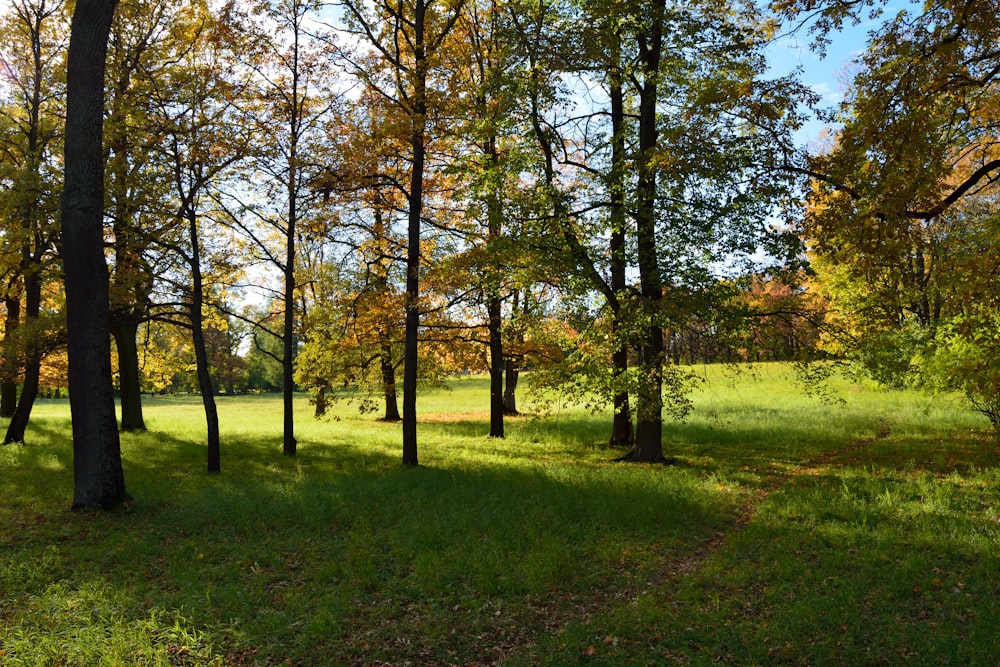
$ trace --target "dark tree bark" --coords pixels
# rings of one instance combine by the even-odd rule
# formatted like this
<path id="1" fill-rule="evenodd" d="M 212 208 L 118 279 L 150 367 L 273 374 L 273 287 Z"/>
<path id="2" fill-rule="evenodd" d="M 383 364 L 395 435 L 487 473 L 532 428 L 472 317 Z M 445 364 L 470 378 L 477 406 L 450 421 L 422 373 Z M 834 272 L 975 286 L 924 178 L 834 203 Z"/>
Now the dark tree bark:
<path id="1" fill-rule="evenodd" d="M 0 418 L 11 418 L 16 408 L 17 396 L 17 383 L 3 382 L 0 386 Z"/>
<path id="2" fill-rule="evenodd" d="M 42 356 L 39 341 L 27 340 L 25 344 L 25 361 L 24 378 L 19 399 L 5 435 L 4 444 L 23 442 L 31 411 L 38 394 Z M 38 319 L 41 305 L 41 278 L 36 267 L 29 267 L 24 277 L 25 291 L 25 314 L 28 322 Z"/>
<path id="3" fill-rule="evenodd" d="M 287 187 L 287 217 L 285 230 L 285 253 L 283 271 L 284 285 L 283 300 L 284 304 L 282 371 L 283 409 L 283 455 L 291 457 L 297 456 L 297 441 L 294 435 L 294 364 L 296 352 L 295 335 L 296 243 L 300 170 L 298 160 L 299 142 L 302 135 L 302 109 L 300 88 L 299 43 L 302 16 L 295 2 L 292 56 L 290 65 L 291 85 L 289 104 L 289 135 Z"/>
<path id="4" fill-rule="evenodd" d="M 284 274 L 284 310 L 282 372 L 283 394 L 283 455 L 293 457 L 297 455 L 297 441 L 294 435 L 294 419 L 293 406 L 295 385 L 294 375 L 295 341 L 294 335 L 295 311 L 294 295 L 296 286 L 294 273 L 295 259 L 295 229 L 296 201 L 290 186 L 290 192 L 286 242 L 286 252 Z M 294 156 L 291 161 L 289 182 L 293 184 L 295 176 Z"/>
<path id="5" fill-rule="evenodd" d="M 143 432 L 147 430 L 144 421 L 141 397 L 141 381 L 138 354 L 137 338 L 140 321 L 134 318 L 125 318 L 115 322 L 112 332 L 114 337 L 118 354 L 118 363 L 121 410 L 121 432 Z"/>
<path id="6" fill-rule="evenodd" d="M 613 397 L 614 412 L 611 437 L 609 442 L 610 446 L 631 446 L 635 443 L 628 391 L 624 383 L 628 370 L 629 348 L 627 342 L 621 339 L 620 328 L 623 307 L 622 302 L 627 287 L 625 183 L 625 162 L 626 158 L 624 97 L 622 75 L 620 64 L 621 56 L 619 37 L 614 34 L 611 55 L 613 60 L 610 75 L 610 94 L 612 129 L 612 162 L 609 182 L 610 200 L 610 287 L 618 298 L 609 302 L 612 310 L 612 334 L 616 344 L 612 357 L 614 372 L 622 386 Z"/>
<path id="7" fill-rule="evenodd" d="M 3 360 L 3 380 L 0 384 L 0 418 L 9 418 L 13 417 L 17 404 L 17 394 L 18 386 L 17 379 L 20 370 L 18 354 L 16 352 L 16 345 L 6 341 Z M 11 337 L 19 325 L 20 321 L 21 300 L 15 296 L 9 296 L 4 299 L 6 312 L 5 321 L 5 337 Z"/>
<path id="8" fill-rule="evenodd" d="M 519 351 L 524 342 L 523 332 L 518 328 L 513 335 L 513 343 L 518 349 L 515 354 L 507 354 L 505 360 L 505 369 L 503 403 L 503 409 L 506 415 L 518 415 L 516 396 L 516 391 L 519 378 L 521 359 Z M 520 304 L 520 291 L 515 289 L 513 293 L 511 307 L 513 317 L 517 317 Z"/>
<path id="9" fill-rule="evenodd" d="M 395 368 L 392 359 L 390 346 L 385 345 L 381 351 L 380 360 L 380 366 L 385 407 L 383 421 L 388 422 L 397 422 L 401 420 L 398 406 L 395 375 Z"/>
<path id="10" fill-rule="evenodd" d="M 328 400 L 326 396 L 326 386 L 320 386 L 317 390 L 314 399 L 314 418 L 318 419 L 326 415 L 328 404 Z"/>
<path id="11" fill-rule="evenodd" d="M 108 286 L 108 268 L 105 262 L 103 230 L 103 158 L 102 143 L 104 78 L 108 36 L 117 0 L 77 0 L 72 20 L 67 65 L 67 94 L 64 168 L 65 184 L 62 200 L 62 236 L 66 301 L 70 399 L 72 419 L 74 462 L 74 509 L 108 508 L 128 500 L 122 466 L 111 373 Z"/>
<path id="12" fill-rule="evenodd" d="M 420 318 L 419 301 L 419 288 L 421 221 L 423 202 L 423 185 L 426 150 L 427 92 L 428 59 L 425 49 L 425 20 L 426 4 L 424 0 L 416 0 L 413 19 L 414 39 L 414 61 L 410 143 L 412 154 L 410 186 L 408 200 L 408 239 L 406 269 L 404 368 L 403 397 L 403 465 L 418 466 L 416 403 L 418 372 L 418 342 Z"/>
<path id="13" fill-rule="evenodd" d="M 490 437 L 501 438 L 505 437 L 504 426 L 503 382 L 504 360 L 502 334 L 502 300 L 500 294 L 500 282 L 501 266 L 492 266 L 493 271 L 488 271 L 487 300 L 490 373 Z M 499 192 L 491 191 L 487 198 L 488 244 L 495 245 L 502 233 L 503 212 Z M 491 170 L 497 171 L 500 167 L 495 135 L 491 135 L 487 142 L 487 157 Z"/>
<path id="14" fill-rule="evenodd" d="M 200 264 L 200 242 L 195 211 L 188 209 L 186 213 L 189 230 L 189 238 L 191 250 L 190 263 L 192 274 L 192 286 L 190 308 L 190 318 L 192 329 L 192 340 L 195 350 L 197 374 L 206 418 L 207 434 L 207 472 L 211 474 L 221 472 L 221 464 L 219 423 L 216 403 L 214 399 L 215 390 L 212 382 L 204 333 L 204 320 L 203 316 L 204 302 L 203 280 Z"/>
<path id="15" fill-rule="evenodd" d="M 657 115 L 658 81 L 662 47 L 662 35 L 665 0 L 655 0 L 651 7 L 652 19 L 648 34 L 641 33 L 636 37 L 641 63 L 642 84 L 639 93 L 639 136 L 637 178 L 636 237 L 640 280 L 640 300 L 650 320 L 639 346 L 640 360 L 636 415 L 637 425 L 634 446 L 626 459 L 642 462 L 664 462 L 662 451 L 662 372 L 664 360 L 663 332 L 658 315 L 662 303 L 663 290 L 656 243 L 656 194 L 657 180 L 654 159 L 658 144 Z"/>
<path id="16" fill-rule="evenodd" d="M 505 364 L 506 372 L 504 380 L 503 407 L 504 413 L 509 416 L 515 416 L 519 414 L 517 407 L 516 394 L 520 368 L 518 359 L 514 357 L 507 357 Z"/>
<path id="17" fill-rule="evenodd" d="M 502 303 L 499 296 L 491 296 L 488 301 L 488 319 L 490 370 L 490 437 L 501 438 L 505 437 L 504 428 L 504 389 L 503 376 L 504 362 L 501 332 L 502 319 L 501 308 Z"/>

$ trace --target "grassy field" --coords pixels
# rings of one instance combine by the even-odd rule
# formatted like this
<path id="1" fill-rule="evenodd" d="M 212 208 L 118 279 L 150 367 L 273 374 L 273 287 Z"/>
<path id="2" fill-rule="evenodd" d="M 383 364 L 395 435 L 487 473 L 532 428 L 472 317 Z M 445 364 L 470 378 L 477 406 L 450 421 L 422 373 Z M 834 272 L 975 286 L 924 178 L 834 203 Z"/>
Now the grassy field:
<path id="1" fill-rule="evenodd" d="M 1000 488 L 997 446 L 986 421 L 954 398 L 885 391 L 843 380 L 833 383 L 834 405 L 805 395 L 785 366 L 763 365 L 733 378 L 716 368 L 697 368 L 706 378 L 687 422 L 667 425 L 664 450 L 679 461 L 671 467 L 611 463 L 618 452 L 605 447 L 611 417 L 560 406 L 548 414 L 510 419 L 506 440 L 487 439 L 487 382 L 480 378 L 461 379 L 419 401 L 421 468 L 400 467 L 400 428 L 337 406 L 334 420 L 315 421 L 304 396 L 297 414 L 300 455 L 292 460 L 280 455 L 280 399 L 269 396 L 219 398 L 223 438 L 223 475 L 206 476 L 202 416 L 198 397 L 149 398 L 145 405 L 149 434 L 123 435 L 126 480 L 135 503 L 119 512 L 71 513 L 72 466 L 66 401 L 40 401 L 25 445 L 0 447 L 0 665 L 659 665 L 663 664 L 814 665 L 996 665 L 1000 659 Z"/>

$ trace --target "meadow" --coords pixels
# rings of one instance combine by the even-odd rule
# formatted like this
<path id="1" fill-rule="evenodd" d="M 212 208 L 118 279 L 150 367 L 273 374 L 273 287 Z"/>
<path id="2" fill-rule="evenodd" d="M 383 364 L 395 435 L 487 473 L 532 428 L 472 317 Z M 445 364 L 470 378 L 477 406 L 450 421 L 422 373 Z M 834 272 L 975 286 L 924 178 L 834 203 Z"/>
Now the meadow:
<path id="1" fill-rule="evenodd" d="M 0 446 L 0 665 L 688 665 L 996 665 L 1000 656 L 1000 479 L 997 441 L 984 418 L 970 411 L 960 397 L 889 391 L 843 378 L 833 380 L 827 401 L 807 394 L 786 365 L 758 365 L 735 376 L 716 366 L 695 368 L 706 379 L 694 396 L 695 410 L 684 423 L 667 423 L 663 453 L 677 459 L 674 466 L 613 463 L 622 452 L 606 447 L 611 417 L 555 403 L 552 410 L 508 419 L 506 440 L 488 439 L 488 385 L 484 378 L 462 378 L 419 398 L 421 467 L 401 467 L 401 428 L 337 403 L 331 419 L 316 421 L 304 395 L 297 411 L 298 458 L 281 456 L 281 400 L 275 396 L 219 397 L 223 473 L 207 476 L 199 397 L 146 398 L 147 434 L 122 434 L 126 481 L 134 502 L 112 513 L 71 513 L 72 463 L 67 401 L 39 401 L 24 445 Z"/>

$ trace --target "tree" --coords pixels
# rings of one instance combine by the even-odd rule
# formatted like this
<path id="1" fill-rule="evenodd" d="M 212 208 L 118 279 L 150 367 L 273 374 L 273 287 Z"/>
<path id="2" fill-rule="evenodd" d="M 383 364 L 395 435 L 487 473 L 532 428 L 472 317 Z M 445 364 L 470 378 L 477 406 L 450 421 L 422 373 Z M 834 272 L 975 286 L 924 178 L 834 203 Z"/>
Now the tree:
<path id="1" fill-rule="evenodd" d="M 487 351 L 490 380 L 490 437 L 504 437 L 504 414 L 516 411 L 513 395 L 517 373 L 512 357 L 505 353 L 504 330 L 514 311 L 510 306 L 533 255 L 523 242 L 519 249 L 515 237 L 523 227 L 520 217 L 526 205 L 519 189 L 523 173 L 530 165 L 532 145 L 524 136 L 525 110 L 523 88 L 519 81 L 522 57 L 512 36 L 505 6 L 495 2 L 468 2 L 456 26 L 457 36 L 462 36 L 464 44 L 453 51 L 449 88 L 459 100 L 454 115 L 461 120 L 452 130 L 457 148 L 449 173 L 456 177 L 457 187 L 454 198 L 466 203 L 465 252 L 452 261 L 453 269 L 463 271 L 463 282 L 468 283 L 468 276 L 475 276 L 474 287 L 485 311 L 485 335 L 481 340 Z"/>
<path id="2" fill-rule="evenodd" d="M 166 140 L 162 149 L 172 171 L 176 208 L 173 214 L 186 230 L 186 237 L 175 242 L 158 241 L 182 258 L 189 272 L 190 285 L 181 292 L 194 348 L 199 389 L 206 415 L 209 474 L 221 471 L 219 425 L 208 345 L 206 341 L 205 316 L 207 286 L 203 267 L 205 238 L 201 226 L 204 203 L 210 201 L 207 191 L 214 187 L 232 165 L 244 158 L 244 148 L 251 139 L 231 127 L 231 105 L 225 100 L 233 98 L 233 87 L 224 79 L 213 53 L 196 44 L 171 69 L 171 77 L 156 97 Z M 200 23 L 205 27 L 210 21 L 203 14 Z"/>
<path id="3" fill-rule="evenodd" d="M 308 328 L 311 334 L 298 359 L 296 376 L 300 383 L 313 389 L 317 416 L 321 416 L 327 401 L 337 399 L 343 392 L 351 400 L 357 400 L 362 412 L 377 410 L 372 397 L 381 394 L 384 407 L 382 421 L 400 421 L 396 383 L 396 370 L 402 361 L 403 325 L 402 292 L 391 259 L 398 249 L 384 229 L 386 212 L 377 208 L 374 213 L 373 237 L 362 243 L 356 252 L 357 261 L 342 260 L 346 266 L 335 272 L 330 266 L 319 280 L 316 303 L 311 310 Z"/>
<path id="4" fill-rule="evenodd" d="M 127 3 L 118 9 L 109 38 L 105 135 L 105 170 L 106 214 L 112 228 L 110 277 L 111 329 L 117 354 L 122 414 L 121 427 L 122 431 L 142 431 L 146 429 L 142 412 L 141 381 L 136 338 L 139 327 L 151 314 L 151 300 L 155 285 L 155 276 L 164 269 L 155 265 L 150 242 L 159 232 L 160 219 L 154 212 L 167 191 L 168 180 L 154 160 L 159 131 L 153 125 L 147 104 L 152 87 L 151 80 L 161 63 L 168 59 L 171 48 L 168 35 L 176 6 L 166 0 L 144 0 Z"/>
<path id="5" fill-rule="evenodd" d="M 322 200 L 313 184 L 321 168 L 317 156 L 320 140 L 338 100 L 332 89 L 337 81 L 332 67 L 332 39 L 314 17 L 320 4 L 312 0 L 279 0 L 253 5 L 244 17 L 234 2 L 226 6 L 234 39 L 247 42 L 242 64 L 253 74 L 258 96 L 244 104 L 245 120 L 256 129 L 255 136 L 268 139 L 260 143 L 252 161 L 255 172 L 249 175 L 248 186 L 257 191 L 235 193 L 244 199 L 234 211 L 230 206 L 231 221 L 247 236 L 264 262 L 278 269 L 281 276 L 280 298 L 282 325 L 276 333 L 282 342 L 283 430 L 283 453 L 287 456 L 297 455 L 293 410 L 295 357 L 298 349 L 297 303 L 297 243 L 301 230 L 317 217 L 323 217 Z"/>
<path id="6" fill-rule="evenodd" d="M 74 469 L 74 509 L 105 508 L 124 502 L 127 498 L 120 450 L 111 374 L 109 330 L 108 274 L 103 245 L 103 152 L 102 147 L 104 79 L 108 37 L 116 4 L 115 0 L 77 0 L 72 20 L 67 65 L 66 123 L 64 138 L 64 164 L 65 184 L 62 197 L 62 236 L 66 296 L 70 397 L 73 433 Z"/>
<path id="7" fill-rule="evenodd" d="M 628 396 L 635 396 L 637 429 L 627 460 L 662 461 L 662 423 L 664 410 L 681 415 L 689 408 L 687 374 L 669 364 L 663 331 L 725 306 L 732 296 L 720 268 L 724 263 L 743 270 L 759 247 L 768 247 L 781 262 L 788 253 L 779 247 L 783 236 L 767 222 L 781 198 L 787 198 L 794 183 L 780 168 L 798 119 L 792 111 L 803 91 L 790 79 L 769 80 L 762 77 L 765 28 L 753 13 L 738 15 L 714 4 L 635 3 L 623 14 L 620 7 L 593 2 L 583 4 L 577 19 L 570 8 L 541 4 L 536 12 L 517 12 L 523 48 L 528 55 L 533 129 L 541 155 L 540 182 L 551 205 L 548 234 L 563 245 L 562 260 L 574 279 L 581 316 L 575 328 L 584 334 L 580 345 L 565 359 L 564 368 L 585 369 L 594 389 L 616 403 L 615 441 L 629 445 Z M 592 91 L 585 106 L 558 90 L 567 77 Z M 569 48 L 559 42 L 576 19 L 589 26 L 576 32 L 581 43 Z M 554 35 L 545 26 L 560 27 Z"/>
<path id="8" fill-rule="evenodd" d="M 371 6 L 352 0 L 344 2 L 350 25 L 374 51 L 368 63 L 357 62 L 357 73 L 367 85 L 395 104 L 409 125 L 409 181 L 398 185 L 405 191 L 408 207 L 405 309 L 406 313 L 403 393 L 403 465 L 418 466 L 416 415 L 420 321 L 421 228 L 424 203 L 424 185 L 429 126 L 433 109 L 441 100 L 435 98 L 432 86 L 435 70 L 447 48 L 445 43 L 462 11 L 464 0 L 457 0 L 449 4 L 438 0 L 415 0 L 399 3 L 379 0 Z"/>
<path id="9" fill-rule="evenodd" d="M 997 136 L 1000 26 L 993 2 L 976 1 L 931 3 L 918 12 L 898 12 L 873 33 L 837 119 L 843 124 L 830 148 L 812 157 L 801 171 L 812 177 L 813 185 L 803 228 L 822 287 L 831 300 L 831 314 L 842 331 L 835 344 L 878 379 L 889 384 L 921 383 L 962 388 L 988 417 L 1000 390 L 989 364 L 993 342 L 977 333 L 979 326 L 992 327 L 995 287 L 990 280 L 997 250 L 992 242 L 997 178 L 1000 173 L 1000 146 Z M 828 28 L 858 17 L 862 8 L 841 2 L 824 3 L 816 28 L 822 41 Z M 803 8 L 800 3 L 786 3 L 789 14 L 796 17 Z"/>
<path id="10" fill-rule="evenodd" d="M 3 109 L 11 125 L 10 142 L 2 147 L 10 172 L 10 187 L 5 193 L 3 209 L 15 227 L 5 231 L 3 242 L 16 245 L 12 249 L 18 257 L 5 297 L 7 320 L 5 328 L 5 354 L 13 365 L 18 358 L 23 358 L 23 382 L 3 443 L 23 442 L 31 410 L 38 391 L 46 338 L 44 328 L 49 318 L 42 317 L 43 284 L 54 263 L 56 202 L 52 163 L 59 136 L 57 119 L 61 114 L 62 74 L 58 62 L 64 52 L 59 32 L 62 19 L 62 3 L 43 0 L 21 0 L 11 4 L 4 28 L 4 74 L 13 97 Z"/>

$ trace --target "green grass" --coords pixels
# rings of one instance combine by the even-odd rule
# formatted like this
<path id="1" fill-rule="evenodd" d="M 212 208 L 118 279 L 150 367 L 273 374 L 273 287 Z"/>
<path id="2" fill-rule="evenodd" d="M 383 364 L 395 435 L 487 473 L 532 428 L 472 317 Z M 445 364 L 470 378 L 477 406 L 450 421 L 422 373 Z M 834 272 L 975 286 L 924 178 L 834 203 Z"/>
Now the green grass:
<path id="1" fill-rule="evenodd" d="M 0 664 L 5 665 L 640 664 L 996 664 L 1000 605 L 1000 484 L 996 445 L 986 422 L 956 398 L 887 392 L 837 379 L 830 390 L 844 402 L 831 405 L 805 395 L 784 365 L 762 365 L 737 377 L 709 366 L 689 420 L 666 426 L 665 453 L 679 459 L 673 467 L 611 464 L 616 452 L 605 447 L 610 419 L 562 405 L 547 415 L 510 418 L 506 440 L 487 439 L 487 382 L 467 377 L 419 399 L 421 468 L 401 467 L 400 429 L 337 404 L 333 420 L 313 421 L 305 396 L 297 406 L 299 457 L 280 456 L 280 401 L 276 396 L 222 397 L 223 474 L 207 476 L 199 397 L 146 399 L 147 434 L 123 434 L 126 481 L 136 502 L 123 511 L 91 514 L 70 512 L 72 466 L 67 403 L 40 401 L 25 445 L 0 447 Z"/>

